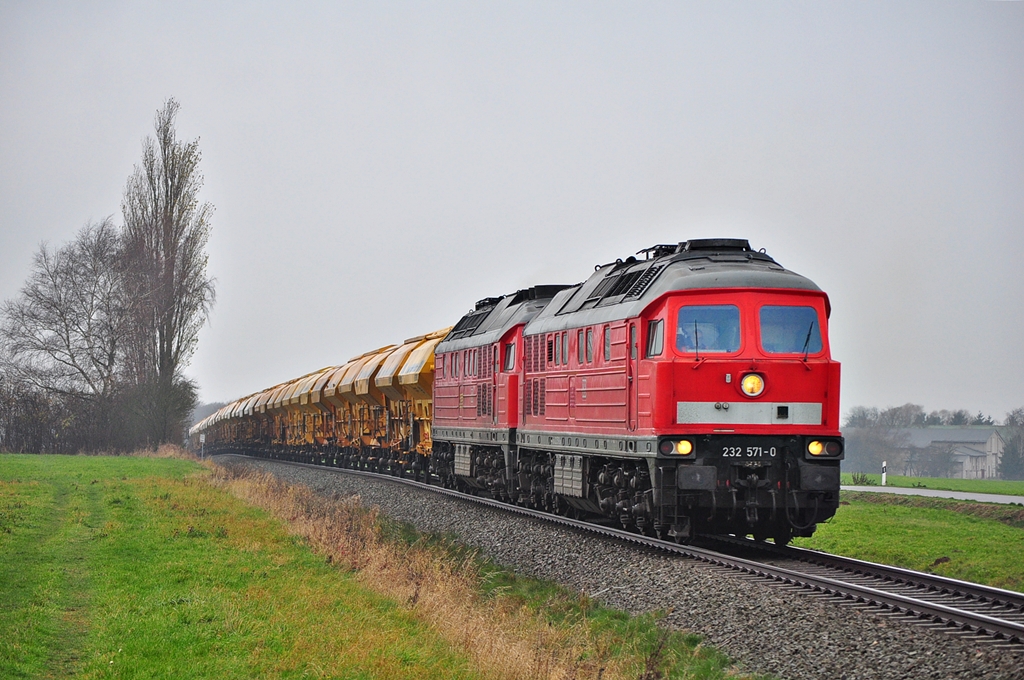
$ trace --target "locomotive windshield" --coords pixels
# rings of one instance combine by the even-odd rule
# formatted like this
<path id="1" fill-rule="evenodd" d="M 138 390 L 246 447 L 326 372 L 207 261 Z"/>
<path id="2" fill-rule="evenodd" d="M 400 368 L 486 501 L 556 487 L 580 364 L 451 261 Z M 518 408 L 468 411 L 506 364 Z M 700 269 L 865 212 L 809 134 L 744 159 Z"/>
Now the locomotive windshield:
<path id="1" fill-rule="evenodd" d="M 740 332 L 739 309 L 734 305 L 703 305 L 681 307 L 678 314 L 676 342 L 676 348 L 679 352 L 696 353 L 729 353 L 738 351 L 740 344 Z"/>
<path id="2" fill-rule="evenodd" d="M 806 306 L 763 306 L 760 311 L 760 327 L 762 348 L 766 353 L 817 354 L 822 350 L 822 339 L 816 309 Z"/>

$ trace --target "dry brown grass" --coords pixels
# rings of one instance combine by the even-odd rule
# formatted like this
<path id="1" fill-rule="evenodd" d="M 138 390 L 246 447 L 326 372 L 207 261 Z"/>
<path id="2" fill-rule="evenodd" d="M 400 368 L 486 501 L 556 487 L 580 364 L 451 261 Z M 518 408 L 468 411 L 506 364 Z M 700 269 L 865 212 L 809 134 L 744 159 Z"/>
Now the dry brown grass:
<path id="1" fill-rule="evenodd" d="M 532 678 L 625 678 L 637 659 L 610 658 L 607 642 L 592 634 L 585 622 L 571 626 L 553 626 L 525 608 L 499 596 L 485 598 L 480 594 L 479 573 L 472 557 L 457 560 L 436 547 L 385 540 L 375 510 L 363 508 L 357 498 L 331 500 L 317 495 L 307 488 L 286 485 L 270 475 L 253 471 L 233 470 L 209 463 L 211 483 L 282 519 L 318 553 L 341 568 L 351 570 L 365 586 L 401 603 L 443 636 L 453 646 L 471 657 L 480 672 L 489 677 L 513 680 Z"/>
<path id="2" fill-rule="evenodd" d="M 136 450 L 129 453 L 130 456 L 152 458 L 176 458 L 192 460 L 199 460 L 196 456 L 180 446 L 172 444 L 166 443 L 160 445 L 156 450 L 145 448 Z"/>

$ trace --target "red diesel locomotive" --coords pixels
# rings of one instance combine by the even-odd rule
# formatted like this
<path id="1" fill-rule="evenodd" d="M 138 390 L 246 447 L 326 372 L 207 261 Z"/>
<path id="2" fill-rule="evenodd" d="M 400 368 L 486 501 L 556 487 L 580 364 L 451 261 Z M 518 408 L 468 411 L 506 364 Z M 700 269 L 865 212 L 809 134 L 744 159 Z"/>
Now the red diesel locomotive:
<path id="1" fill-rule="evenodd" d="M 827 328 L 830 309 L 827 295 L 809 280 L 782 267 L 764 252 L 754 252 L 745 239 L 706 239 L 647 248 L 640 260 L 632 257 L 599 267 L 586 282 L 573 286 L 540 286 L 503 297 L 480 300 L 435 349 L 433 444 L 428 470 L 447 485 L 555 512 L 620 522 L 622 526 L 684 541 L 695 533 L 748 534 L 785 544 L 793 535 L 808 536 L 837 510 L 843 442 L 839 430 L 839 364 L 830 358 Z"/>

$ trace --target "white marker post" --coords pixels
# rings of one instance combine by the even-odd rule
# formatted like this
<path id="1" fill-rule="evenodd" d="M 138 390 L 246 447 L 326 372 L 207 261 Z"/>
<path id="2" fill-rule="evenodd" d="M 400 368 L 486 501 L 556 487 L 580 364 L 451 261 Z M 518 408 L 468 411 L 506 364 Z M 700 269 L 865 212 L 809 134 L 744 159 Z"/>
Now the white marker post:
<path id="1" fill-rule="evenodd" d="M 201 458 L 205 458 L 205 433 L 201 434 L 200 433 L 201 453 Z"/>
<path id="2" fill-rule="evenodd" d="M 881 482 L 881 486 L 886 486 L 887 470 L 887 464 L 884 460 L 882 465 Z"/>

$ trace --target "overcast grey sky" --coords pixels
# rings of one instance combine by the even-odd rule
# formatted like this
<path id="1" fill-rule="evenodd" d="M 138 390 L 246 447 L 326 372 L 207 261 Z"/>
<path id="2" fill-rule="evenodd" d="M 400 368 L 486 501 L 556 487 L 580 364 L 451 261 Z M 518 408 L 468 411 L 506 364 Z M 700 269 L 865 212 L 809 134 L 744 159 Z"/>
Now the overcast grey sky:
<path id="1" fill-rule="evenodd" d="M 1022 2 L 490 3 L 0 2 L 0 299 L 16 296 L 40 242 L 63 243 L 87 221 L 120 216 L 120 196 L 159 106 L 171 95 L 180 101 L 179 134 L 201 140 L 206 199 L 216 205 L 209 259 L 219 299 L 190 368 L 205 400 L 228 400 L 379 346 L 454 323 L 477 299 L 540 283 L 573 283 L 586 278 L 594 266 L 654 244 L 711 236 L 742 237 L 818 283 L 831 296 L 833 356 L 843 362 L 843 407 L 919 403 L 929 409 L 965 407 L 1001 416 L 1024 401 L 1024 6 Z"/>

